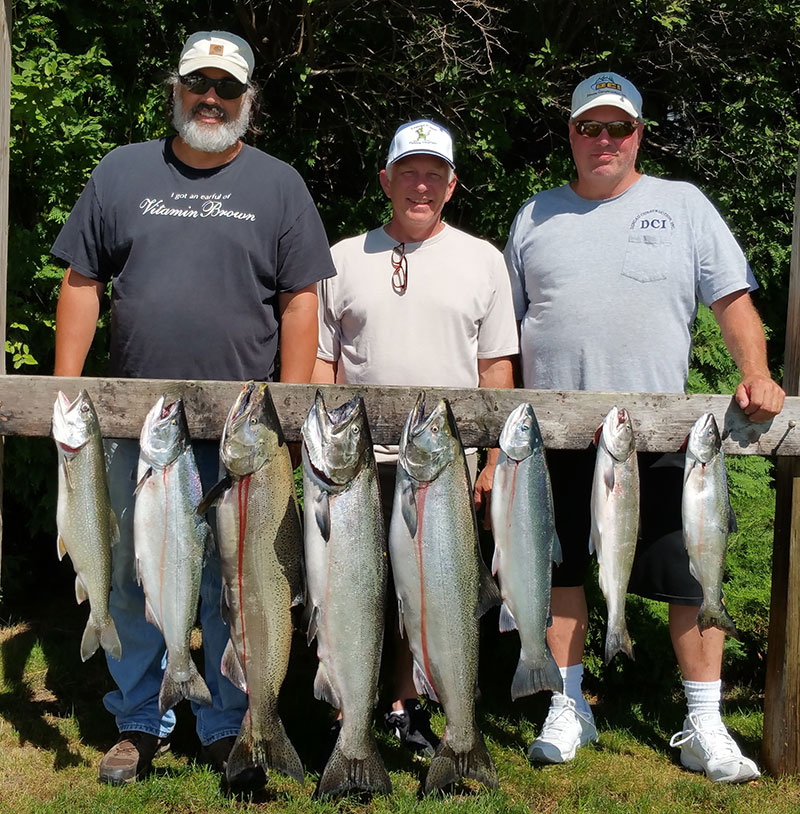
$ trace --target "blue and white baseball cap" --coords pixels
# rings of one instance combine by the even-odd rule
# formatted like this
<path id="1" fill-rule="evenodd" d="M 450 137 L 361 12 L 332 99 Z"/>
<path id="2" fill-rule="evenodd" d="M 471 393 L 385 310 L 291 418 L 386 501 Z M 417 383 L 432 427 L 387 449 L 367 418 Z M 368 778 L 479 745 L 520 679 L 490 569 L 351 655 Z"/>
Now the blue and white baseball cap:
<path id="1" fill-rule="evenodd" d="M 450 133 L 443 127 L 429 120 L 420 119 L 402 125 L 396 130 L 389 149 L 386 166 L 389 166 L 398 160 L 407 156 L 417 154 L 424 154 L 436 156 L 446 161 L 450 167 L 454 169 L 453 152 L 453 142 Z"/>
<path id="2" fill-rule="evenodd" d="M 641 119 L 642 113 L 642 97 L 636 87 L 626 78 L 617 73 L 609 72 L 602 72 L 594 75 L 578 84 L 573 92 L 570 118 L 574 118 L 583 113 L 595 107 L 606 105 L 617 107 L 637 119 Z"/>

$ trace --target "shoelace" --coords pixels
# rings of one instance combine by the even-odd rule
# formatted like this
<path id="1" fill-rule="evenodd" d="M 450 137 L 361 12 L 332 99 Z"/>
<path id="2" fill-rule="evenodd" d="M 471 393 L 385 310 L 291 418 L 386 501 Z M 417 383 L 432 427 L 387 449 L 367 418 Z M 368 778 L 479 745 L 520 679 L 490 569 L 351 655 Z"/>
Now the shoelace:
<path id="1" fill-rule="evenodd" d="M 713 751 L 717 757 L 723 757 L 723 752 L 731 756 L 738 756 L 737 751 L 734 747 L 732 739 L 721 720 L 709 720 L 693 712 L 688 715 L 690 727 L 673 735 L 670 740 L 670 747 L 682 746 L 696 736 L 705 749 L 712 740 L 716 747 Z"/>
<path id="2" fill-rule="evenodd" d="M 571 711 L 586 723 L 591 723 L 591 716 L 588 714 L 577 709 L 576 703 L 574 699 L 567 697 L 565 702 L 555 707 L 551 706 L 542 728 L 542 733 L 547 728 L 552 728 L 556 733 L 560 733 L 568 722 L 567 720 L 558 723 L 559 719 L 562 718 L 567 711 Z"/>

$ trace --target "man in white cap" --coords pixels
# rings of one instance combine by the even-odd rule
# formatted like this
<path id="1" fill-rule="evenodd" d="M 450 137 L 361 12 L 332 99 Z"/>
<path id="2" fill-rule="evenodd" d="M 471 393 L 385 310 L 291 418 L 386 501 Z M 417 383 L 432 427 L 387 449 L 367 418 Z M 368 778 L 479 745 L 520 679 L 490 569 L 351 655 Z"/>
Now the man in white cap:
<path id="1" fill-rule="evenodd" d="M 390 222 L 364 234 L 341 241 L 331 249 L 338 276 L 320 282 L 320 331 L 314 382 L 327 383 L 371 384 L 446 387 L 513 387 L 512 357 L 519 351 L 510 288 L 501 252 L 488 243 L 449 226 L 442 219 L 442 210 L 456 188 L 451 133 L 433 121 L 419 120 L 400 125 L 391 142 L 385 168 L 380 171 L 380 184 L 393 207 Z M 412 659 L 405 640 L 397 636 L 398 625 L 387 621 L 387 649 L 394 652 L 394 701 L 385 723 L 410 749 L 432 755 L 438 739 L 430 730 L 428 713 L 420 707 L 412 677 Z M 376 450 L 387 528 L 391 512 L 398 447 L 377 446 Z M 476 506 L 485 503 L 490 492 L 497 450 L 489 450 L 487 464 L 476 481 L 476 455 L 474 449 L 466 456 L 475 485 Z"/>
<path id="2" fill-rule="evenodd" d="M 516 316 L 521 323 L 521 353 L 524 387 L 545 389 L 683 393 L 687 382 L 692 326 L 699 300 L 711 307 L 742 378 L 734 397 L 752 421 L 764 421 L 779 413 L 785 396 L 768 371 L 763 328 L 748 293 L 757 286 L 743 253 L 715 208 L 695 186 L 642 175 L 635 166 L 643 134 L 642 97 L 631 82 L 615 72 L 604 72 L 579 83 L 573 94 L 568 133 L 578 179 L 565 186 L 539 193 L 522 206 L 513 223 L 505 252 L 514 294 Z M 633 593 L 669 603 L 669 627 L 689 706 L 683 729 L 671 742 L 681 746 L 682 764 L 719 782 L 742 782 L 760 776 L 755 763 L 742 755 L 720 718 L 721 666 L 724 634 L 715 627 L 700 634 L 695 619 L 703 594 L 689 570 L 681 529 L 682 455 L 640 454 L 641 528 L 630 586 Z M 557 527 L 565 561 L 553 571 L 552 616 L 547 638 L 564 679 L 564 693 L 555 693 L 544 726 L 528 752 L 533 762 L 558 763 L 572 759 L 578 747 L 597 738 L 591 710 L 581 693 L 582 657 L 588 618 L 583 586 L 589 567 L 590 498 L 594 453 L 561 451 L 549 455 Z"/>
<path id="3" fill-rule="evenodd" d="M 317 341 L 317 281 L 335 273 L 321 220 L 302 179 L 290 166 L 242 142 L 250 125 L 256 89 L 251 80 L 255 57 L 247 41 L 224 31 L 203 31 L 189 37 L 180 56 L 177 73 L 169 80 L 175 136 L 117 148 L 101 160 L 51 250 L 68 264 L 56 313 L 56 375 L 80 376 L 94 336 L 103 293 L 112 280 L 110 374 L 123 377 L 225 380 L 272 380 L 279 346 L 281 381 L 308 381 L 314 366 Z M 164 749 L 175 722 L 175 711 L 158 714 L 164 644 L 161 633 L 145 618 L 144 598 L 135 576 L 132 523 L 138 443 L 121 438 L 109 444 L 109 486 L 122 537 L 114 550 L 110 607 L 122 644 L 122 660 L 106 660 L 117 688 L 103 698 L 121 733 L 118 741 L 102 760 L 98 779 L 111 784 L 129 783 L 149 770 L 153 757 Z M 213 552 L 204 567 L 200 609 L 205 659 L 205 677 L 214 704 L 209 707 L 193 704 L 204 759 L 223 770 L 247 706 L 246 696 L 219 672 L 230 631 L 220 615 L 221 579 L 219 557 Z M 193 444 L 205 490 L 216 482 L 219 467 L 218 446 L 213 441 Z M 247 769 L 232 785 L 245 787 L 264 783 L 262 770 Z"/>

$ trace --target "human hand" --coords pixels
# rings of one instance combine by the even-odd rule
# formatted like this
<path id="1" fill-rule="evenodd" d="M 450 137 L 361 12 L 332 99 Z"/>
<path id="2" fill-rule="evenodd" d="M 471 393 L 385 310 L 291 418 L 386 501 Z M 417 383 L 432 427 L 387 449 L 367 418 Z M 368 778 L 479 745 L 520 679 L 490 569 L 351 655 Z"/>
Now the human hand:
<path id="1" fill-rule="evenodd" d="M 734 393 L 734 398 L 739 406 L 752 422 L 763 422 L 772 418 L 781 411 L 785 397 L 785 392 L 772 378 L 765 374 L 744 376 Z"/>
<path id="2" fill-rule="evenodd" d="M 490 454 L 484 467 L 478 475 L 476 479 L 473 495 L 476 511 L 484 508 L 483 523 L 483 527 L 486 531 L 491 528 L 491 496 L 493 480 L 495 468 L 495 462 Z"/>

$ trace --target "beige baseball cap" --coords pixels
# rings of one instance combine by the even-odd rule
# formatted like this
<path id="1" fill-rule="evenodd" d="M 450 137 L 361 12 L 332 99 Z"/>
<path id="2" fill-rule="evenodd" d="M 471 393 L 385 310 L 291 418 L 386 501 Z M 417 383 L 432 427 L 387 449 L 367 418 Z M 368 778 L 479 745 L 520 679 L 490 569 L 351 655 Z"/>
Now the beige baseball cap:
<path id="1" fill-rule="evenodd" d="M 250 46 L 244 39 L 228 32 L 220 31 L 201 31 L 193 34 L 188 38 L 181 53 L 178 65 L 178 75 L 183 76 L 203 68 L 214 67 L 224 70 L 240 82 L 246 83 L 251 77 L 254 65 L 254 55 Z"/>
<path id="2" fill-rule="evenodd" d="M 445 128 L 429 120 L 416 120 L 399 126 L 391 142 L 386 163 L 386 167 L 400 159 L 413 154 L 426 154 L 439 157 L 446 161 L 450 167 L 454 168 L 452 136 Z"/>

